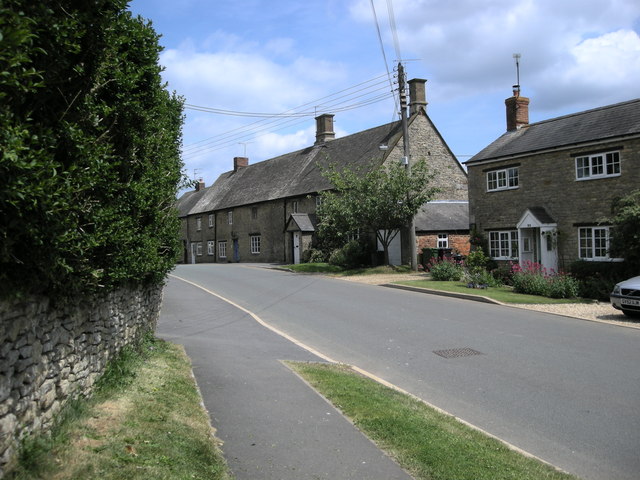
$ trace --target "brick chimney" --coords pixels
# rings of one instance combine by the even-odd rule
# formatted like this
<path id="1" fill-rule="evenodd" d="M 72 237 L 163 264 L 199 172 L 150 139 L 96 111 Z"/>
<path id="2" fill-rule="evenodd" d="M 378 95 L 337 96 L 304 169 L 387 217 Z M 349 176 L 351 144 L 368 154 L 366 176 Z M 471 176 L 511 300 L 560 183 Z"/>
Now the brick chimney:
<path id="1" fill-rule="evenodd" d="M 409 88 L 409 98 L 410 102 L 409 104 L 410 110 L 409 114 L 412 116 L 417 113 L 422 109 L 426 110 L 427 103 L 426 98 L 426 90 L 425 85 L 428 80 L 422 79 L 416 79 L 408 80 Z"/>
<path id="2" fill-rule="evenodd" d="M 234 157 L 234 172 L 236 172 L 240 169 L 248 166 L 249 164 L 249 159 L 246 157 Z"/>
<path id="3" fill-rule="evenodd" d="M 195 186 L 195 191 L 199 191 L 204 189 L 205 187 L 205 183 L 202 178 L 199 178 Z"/>
<path id="4" fill-rule="evenodd" d="M 529 107 L 529 98 L 523 97 L 520 96 L 520 89 L 519 85 L 514 85 L 513 90 L 513 96 L 505 100 L 506 110 L 507 131 L 514 131 L 520 129 L 520 128 L 529 124 L 528 105 Z"/>
<path id="5" fill-rule="evenodd" d="M 322 114 L 316 118 L 316 140 L 315 145 L 319 145 L 331 140 L 335 139 L 335 133 L 333 129 L 333 122 L 334 114 Z"/>

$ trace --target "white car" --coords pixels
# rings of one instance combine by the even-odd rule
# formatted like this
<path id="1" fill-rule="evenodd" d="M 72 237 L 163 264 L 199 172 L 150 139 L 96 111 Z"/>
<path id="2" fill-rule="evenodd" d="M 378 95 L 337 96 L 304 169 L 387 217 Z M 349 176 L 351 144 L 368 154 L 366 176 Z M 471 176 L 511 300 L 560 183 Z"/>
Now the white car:
<path id="1" fill-rule="evenodd" d="M 610 295 L 610 301 L 613 307 L 623 312 L 626 316 L 640 316 L 640 276 L 636 276 L 615 285 L 613 290 Z"/>

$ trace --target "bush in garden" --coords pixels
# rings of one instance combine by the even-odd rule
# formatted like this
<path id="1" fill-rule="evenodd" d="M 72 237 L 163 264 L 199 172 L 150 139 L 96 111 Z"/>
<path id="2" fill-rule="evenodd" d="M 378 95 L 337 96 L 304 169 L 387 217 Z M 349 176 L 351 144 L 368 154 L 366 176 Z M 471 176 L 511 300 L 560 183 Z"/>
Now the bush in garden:
<path id="1" fill-rule="evenodd" d="M 463 267 L 450 260 L 444 259 L 439 260 L 437 259 L 433 259 L 427 266 L 433 280 L 440 281 L 460 281 L 464 273 Z"/>
<path id="2" fill-rule="evenodd" d="M 302 263 L 322 263 L 326 261 L 326 257 L 324 253 L 318 249 L 312 248 L 304 251 L 302 255 Z"/>
<path id="3" fill-rule="evenodd" d="M 365 245 L 357 240 L 351 240 L 342 247 L 333 251 L 329 257 L 328 264 L 335 265 L 345 268 L 354 268 L 366 265 L 369 261 L 369 254 Z"/>
<path id="4" fill-rule="evenodd" d="M 565 273 L 552 271 L 548 273 L 547 269 L 538 263 L 527 261 L 523 269 L 519 264 L 512 265 L 514 291 L 520 293 L 551 297 L 554 298 L 573 298 L 578 296 L 579 292 L 579 283 L 576 279 Z"/>
<path id="5" fill-rule="evenodd" d="M 495 280 L 498 285 L 513 285 L 513 281 L 512 277 L 513 275 L 512 266 L 512 262 L 506 264 L 501 264 L 492 269 L 491 273 Z"/>

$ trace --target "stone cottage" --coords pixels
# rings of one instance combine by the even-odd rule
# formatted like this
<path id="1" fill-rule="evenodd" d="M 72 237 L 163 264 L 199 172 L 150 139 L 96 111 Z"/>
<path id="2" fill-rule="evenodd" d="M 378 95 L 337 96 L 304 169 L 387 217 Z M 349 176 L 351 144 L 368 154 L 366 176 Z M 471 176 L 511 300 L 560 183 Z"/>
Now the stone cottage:
<path id="1" fill-rule="evenodd" d="M 372 168 L 391 162 L 401 162 L 403 158 L 402 122 L 392 122 L 337 139 L 333 130 L 333 114 L 324 114 L 316 117 L 316 142 L 309 147 L 254 164 L 244 157 L 234 157 L 233 169 L 223 174 L 209 188 L 198 182 L 195 191 L 185 193 L 176 203 L 182 224 L 182 237 L 185 263 L 236 262 L 300 263 L 304 251 L 310 248 L 316 229 L 316 209 L 320 193 L 333 187 L 321 174 L 321 167 L 333 165 L 343 168 Z M 425 158 L 435 177 L 432 181 L 440 190 L 436 200 L 467 204 L 467 175 L 426 113 L 425 79 L 409 80 L 410 99 L 408 127 L 412 161 Z M 437 226 L 429 227 L 426 215 L 417 225 L 418 234 L 426 231 L 431 235 L 454 235 L 460 250 L 468 249 L 468 230 L 460 227 L 462 223 L 468 224 L 468 218 L 460 219 L 461 209 L 453 222 L 446 223 L 447 214 L 440 215 Z M 410 263 L 409 235 L 399 235 L 392 249 L 394 263 Z M 430 212 L 447 207 L 444 203 L 435 202 L 428 208 Z"/>
<path id="2" fill-rule="evenodd" d="M 592 262 L 619 261 L 608 254 L 611 231 L 610 215 L 613 201 L 640 187 L 640 99 L 632 100 L 530 124 L 528 120 L 529 99 L 521 96 L 517 85 L 512 96 L 506 100 L 507 132 L 466 162 L 469 178 L 469 215 L 472 228 L 486 238 L 492 259 L 518 261 L 523 265 L 528 261 L 540 263 L 549 270 L 568 269 L 571 263 L 579 259 Z"/>

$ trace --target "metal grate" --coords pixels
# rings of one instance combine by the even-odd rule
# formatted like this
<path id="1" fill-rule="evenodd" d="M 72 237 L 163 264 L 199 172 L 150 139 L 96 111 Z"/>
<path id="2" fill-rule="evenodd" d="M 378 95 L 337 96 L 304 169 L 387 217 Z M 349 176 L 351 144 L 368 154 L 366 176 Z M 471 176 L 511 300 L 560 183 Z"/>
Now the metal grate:
<path id="1" fill-rule="evenodd" d="M 465 348 L 460 348 L 440 350 L 432 351 L 436 354 L 444 358 L 456 358 L 472 356 L 477 355 L 483 355 L 483 353 L 468 347 L 463 347 Z"/>

